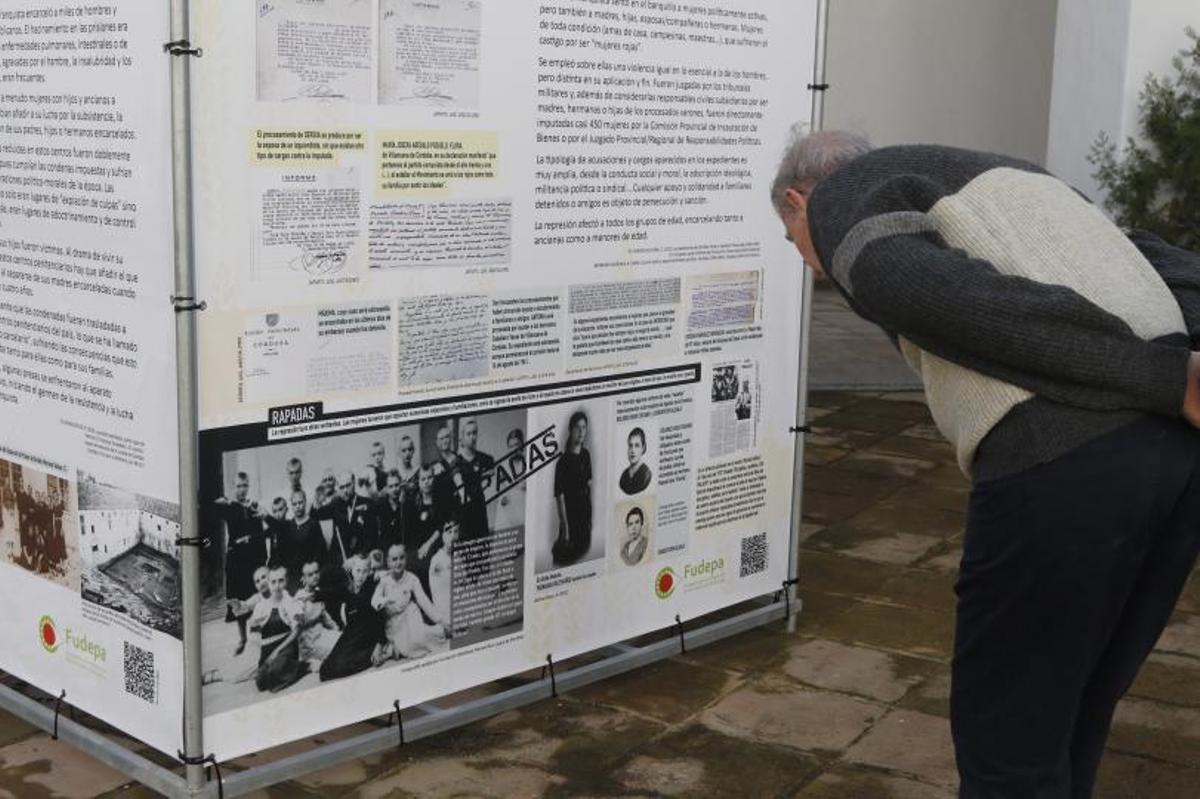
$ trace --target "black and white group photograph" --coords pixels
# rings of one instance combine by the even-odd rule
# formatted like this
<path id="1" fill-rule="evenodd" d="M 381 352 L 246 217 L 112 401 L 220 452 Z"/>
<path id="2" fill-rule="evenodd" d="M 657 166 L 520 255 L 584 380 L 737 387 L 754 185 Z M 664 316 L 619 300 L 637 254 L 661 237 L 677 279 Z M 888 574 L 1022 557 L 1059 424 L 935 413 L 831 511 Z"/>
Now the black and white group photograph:
<path id="1" fill-rule="evenodd" d="M 530 412 L 530 429 L 552 429 L 557 451 L 553 465 L 533 479 L 531 489 L 531 524 L 536 524 L 531 540 L 535 561 L 535 574 L 541 574 L 602 560 L 606 550 L 602 510 L 607 507 L 611 490 L 606 445 L 611 436 L 610 407 L 605 400 L 589 400 L 535 409 Z"/>
<path id="2" fill-rule="evenodd" d="M 739 391 L 738 370 L 736 365 L 713 366 L 712 373 L 711 400 L 714 403 L 731 401 L 735 399 Z"/>
<path id="3" fill-rule="evenodd" d="M 735 365 L 724 365 L 713 368 L 711 399 L 713 403 L 727 403 L 732 402 L 734 415 L 737 420 L 745 420 L 750 418 L 753 408 L 752 369 Z"/>
<path id="4" fill-rule="evenodd" d="M 72 487 L 69 480 L 0 458 L 0 559 L 65 587 L 78 589 L 79 575 L 76 553 L 78 540 Z"/>
<path id="5" fill-rule="evenodd" d="M 748 360 L 739 363 L 715 365 L 712 369 L 709 457 L 721 457 L 753 449 L 758 443 L 758 421 L 760 414 L 758 403 L 759 384 L 757 362 Z"/>
<path id="6" fill-rule="evenodd" d="M 484 415 L 434 419 L 409 425 L 227 452 L 221 458 L 221 475 L 208 475 L 201 522 L 210 540 L 204 629 L 206 706 L 217 713 L 276 694 L 412 661 L 521 630 L 524 562 L 524 490 L 517 477 L 525 472 L 526 412 L 505 411 Z"/>
<path id="7" fill-rule="evenodd" d="M 181 591 L 178 541 L 180 530 L 178 505 L 127 491 L 103 483 L 90 473 L 80 471 L 78 481 L 79 507 L 79 547 L 81 571 L 81 593 L 84 600 L 124 614 L 145 625 L 177 638 L 182 638 Z"/>

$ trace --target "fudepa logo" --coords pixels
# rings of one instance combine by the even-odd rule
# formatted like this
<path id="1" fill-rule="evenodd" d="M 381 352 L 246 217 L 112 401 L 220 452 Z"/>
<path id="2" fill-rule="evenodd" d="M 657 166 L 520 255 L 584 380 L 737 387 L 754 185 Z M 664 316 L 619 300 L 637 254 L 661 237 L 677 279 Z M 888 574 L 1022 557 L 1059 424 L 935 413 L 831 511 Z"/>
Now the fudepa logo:
<path id="1" fill-rule="evenodd" d="M 48 653 L 52 653 L 56 652 L 60 644 L 60 638 L 54 620 L 49 615 L 44 615 L 39 619 L 38 628 L 39 638 L 42 646 Z"/>
<path id="2" fill-rule="evenodd" d="M 659 599 L 666 599 L 672 595 L 676 587 L 677 581 L 674 571 L 669 567 L 663 567 L 657 574 L 655 580 L 655 593 Z"/>
<path id="3" fill-rule="evenodd" d="M 67 655 L 68 659 L 84 656 L 94 664 L 104 663 L 107 659 L 107 652 L 102 645 L 88 638 L 86 634 L 80 635 L 71 628 L 66 628 L 61 634 L 53 618 L 48 615 L 43 615 L 38 621 L 38 634 L 40 643 L 46 652 L 51 653 L 57 652 L 61 645 L 65 643 L 67 647 Z"/>
<path id="4" fill-rule="evenodd" d="M 684 578 L 690 583 L 694 581 L 718 581 L 724 577 L 725 567 L 724 557 L 684 565 Z"/>

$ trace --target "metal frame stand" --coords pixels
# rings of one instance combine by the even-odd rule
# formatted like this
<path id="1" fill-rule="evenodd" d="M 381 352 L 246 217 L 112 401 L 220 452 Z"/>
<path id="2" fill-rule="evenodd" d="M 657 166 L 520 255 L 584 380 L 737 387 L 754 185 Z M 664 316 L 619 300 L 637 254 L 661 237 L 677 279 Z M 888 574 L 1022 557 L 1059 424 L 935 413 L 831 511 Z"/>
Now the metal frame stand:
<path id="1" fill-rule="evenodd" d="M 195 298 L 195 258 L 193 216 L 190 67 L 193 59 L 202 53 L 190 45 L 190 0 L 171 0 L 170 13 L 171 34 L 164 50 L 170 60 L 171 82 L 175 260 L 175 292 L 172 298 L 176 321 L 177 392 L 180 521 L 181 525 L 180 558 L 182 592 L 184 707 L 183 712 L 183 748 L 178 757 L 185 764 L 187 795 L 199 795 L 208 784 L 203 743 L 200 552 L 201 543 L 198 519 L 198 437 L 196 315 L 205 306 Z"/>
<path id="2" fill-rule="evenodd" d="M 385 751 L 398 745 L 396 732 L 388 727 L 219 778 L 219 766 L 204 753 L 202 694 L 200 564 L 198 512 L 198 455 L 197 368 L 195 314 L 205 308 L 195 297 L 190 106 L 190 70 L 192 58 L 202 55 L 189 41 L 189 0 L 171 0 L 171 39 L 164 48 L 171 61 L 175 247 L 175 295 L 170 299 L 176 311 L 179 434 L 184 685 L 182 776 L 117 743 L 103 733 L 61 715 L 61 699 L 52 707 L 11 687 L 0 685 L 0 707 L 44 730 L 157 792 L 181 799 L 240 796 L 351 759 Z M 707 623 L 685 633 L 682 620 L 664 630 L 670 633 L 649 644 L 616 643 L 591 653 L 601 657 L 559 672 L 549 658 L 549 678 L 532 680 L 489 696 L 447 708 L 431 702 L 409 709 L 409 720 L 398 717 L 399 745 L 443 732 L 641 667 L 781 618 L 793 632 L 801 606 L 796 594 L 804 469 L 804 440 L 807 399 L 808 332 L 811 320 L 813 280 L 810 271 L 805 270 L 801 307 L 801 338 L 795 432 L 796 438 L 788 577 L 779 592 L 742 604 L 742 611 Z M 826 48 L 829 0 L 817 0 L 817 45 L 812 90 L 812 130 L 823 127 Z M 211 779 L 206 764 L 217 766 L 218 780 Z"/>
<path id="3" fill-rule="evenodd" d="M 788 615 L 787 628 L 789 633 L 795 632 L 801 604 L 797 597 L 799 551 L 805 466 L 805 437 L 810 430 L 807 423 L 808 373 L 814 282 L 812 270 L 805 268 L 803 272 L 803 285 L 801 301 L 801 336 L 798 373 L 797 408 L 793 430 L 796 435 L 796 444 L 794 450 L 791 531 L 788 580 L 785 586 L 792 604 L 796 605 L 797 613 Z M 816 17 L 816 42 L 812 80 L 808 87 L 811 94 L 811 131 L 823 130 L 825 95 L 828 88 L 826 76 L 829 0 L 817 0 Z"/>
<path id="4" fill-rule="evenodd" d="M 398 720 L 400 733 L 390 724 L 370 732 L 224 776 L 219 780 L 209 778 L 202 763 L 187 764 L 184 777 L 129 749 L 99 731 L 62 716 L 51 707 L 12 688 L 0 686 L 0 706 L 25 721 L 48 732 L 56 728 L 59 740 L 72 744 L 99 761 L 171 799 L 218 799 L 241 796 L 356 758 L 364 757 L 541 701 L 561 694 L 650 664 L 763 625 L 796 612 L 780 592 L 741 604 L 743 612 L 686 631 L 686 643 L 681 637 L 681 626 L 672 625 L 662 630 L 663 635 L 651 643 L 616 643 L 575 659 L 582 664 L 564 669 L 562 665 L 538 679 L 531 679 L 493 695 L 446 707 L 433 701 L 404 710 L 406 718 Z"/>
<path id="5" fill-rule="evenodd" d="M 452 707 L 442 707 L 435 703 L 427 703 L 410 709 L 417 717 L 404 719 L 400 739 L 393 727 L 387 727 L 231 775 L 224 780 L 225 797 L 240 796 L 344 761 L 394 749 L 400 745 L 466 725 L 505 712 L 558 696 L 564 692 L 606 679 L 679 654 L 682 645 L 675 627 L 663 628 L 672 633 L 653 643 L 638 645 L 620 642 L 595 651 L 602 659 L 564 670 L 561 666 L 544 672 L 542 677 L 493 695 Z M 690 650 L 784 617 L 786 605 L 782 600 L 765 598 L 758 606 L 732 617 L 713 622 L 686 633 L 686 645 Z"/>
<path id="6" fill-rule="evenodd" d="M 53 708 L 11 687 L 0 685 L 0 707 L 24 721 L 50 734 L 57 727 L 57 740 L 74 746 L 100 762 L 124 774 L 150 788 L 171 797 L 188 797 L 186 781 L 177 774 L 128 749 L 99 732 L 56 712 Z"/>

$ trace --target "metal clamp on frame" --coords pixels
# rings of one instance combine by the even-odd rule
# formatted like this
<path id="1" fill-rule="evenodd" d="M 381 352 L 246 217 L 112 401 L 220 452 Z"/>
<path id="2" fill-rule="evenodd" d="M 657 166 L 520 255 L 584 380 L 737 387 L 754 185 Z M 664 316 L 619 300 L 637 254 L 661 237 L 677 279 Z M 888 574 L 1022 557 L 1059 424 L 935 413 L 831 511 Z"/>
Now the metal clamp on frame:
<path id="1" fill-rule="evenodd" d="M 181 39 L 165 43 L 163 47 L 164 52 L 173 56 L 191 56 L 199 58 L 203 56 L 203 50 L 199 48 L 193 48 L 189 39 Z"/>
<path id="2" fill-rule="evenodd" d="M 687 653 L 684 631 L 684 626 L 680 615 L 677 613 L 675 617 L 677 633 L 679 638 L 681 655 Z"/>
<path id="3" fill-rule="evenodd" d="M 788 431 L 792 434 L 800 434 L 798 433 L 808 434 L 812 434 L 812 426 L 805 424 L 807 425 L 793 426 L 789 426 Z"/>
<path id="4" fill-rule="evenodd" d="M 205 548 L 210 545 L 211 539 L 207 537 L 176 537 L 175 544 L 180 547 L 185 546 L 192 546 L 200 548 Z"/>
<path id="5" fill-rule="evenodd" d="M 829 83 L 811 83 L 807 85 L 807 89 L 811 91 L 818 91 L 823 92 L 828 90 L 831 86 Z"/>
<path id="6" fill-rule="evenodd" d="M 790 621 L 792 616 L 790 605 L 790 593 L 789 588 L 799 584 L 799 578 L 792 578 L 782 581 L 781 589 L 775 596 L 777 602 L 781 594 L 785 605 L 785 621 Z"/>
<path id="7" fill-rule="evenodd" d="M 539 678 L 544 680 L 548 669 L 551 684 L 551 692 L 553 699 L 558 697 L 554 662 L 551 654 L 547 654 L 546 659 L 547 665 L 542 667 L 541 678 Z"/>
<path id="8" fill-rule="evenodd" d="M 388 726 L 391 726 L 391 720 L 393 714 L 397 723 L 399 735 L 399 745 L 402 746 L 406 744 L 405 737 L 404 726 L 399 699 L 396 699 L 393 704 L 394 710 L 389 713 L 388 722 Z"/>
<path id="9" fill-rule="evenodd" d="M 181 751 L 177 751 L 177 759 L 185 765 L 190 766 L 198 766 L 211 765 L 215 773 L 217 784 L 218 799 L 224 799 L 223 786 L 223 779 L 219 763 L 213 754 L 206 755 L 198 757 L 188 757 Z"/>
<path id="10" fill-rule="evenodd" d="M 52 740 L 57 741 L 58 739 L 58 722 L 61 712 L 61 705 L 67 694 L 67 693 L 64 689 L 56 699 L 55 704 L 55 708 L 53 724 L 53 729 L 51 737 Z"/>
<path id="11" fill-rule="evenodd" d="M 206 301 L 196 301 L 195 297 L 177 296 L 173 295 L 170 299 L 176 313 L 192 311 L 202 311 L 206 309 L 207 305 Z"/>

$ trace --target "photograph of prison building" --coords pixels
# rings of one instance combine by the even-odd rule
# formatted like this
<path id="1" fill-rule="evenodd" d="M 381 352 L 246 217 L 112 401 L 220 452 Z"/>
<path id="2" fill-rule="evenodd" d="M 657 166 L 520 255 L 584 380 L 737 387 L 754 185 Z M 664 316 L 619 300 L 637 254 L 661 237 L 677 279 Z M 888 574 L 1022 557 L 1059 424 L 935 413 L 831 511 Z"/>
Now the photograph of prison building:
<path id="1" fill-rule="evenodd" d="M 178 638 L 181 634 L 180 583 L 178 539 L 180 531 L 178 506 L 100 483 L 91 475 L 81 472 L 79 483 L 79 546 L 82 568 L 82 595 L 85 600 L 125 614 L 146 625 Z"/>

